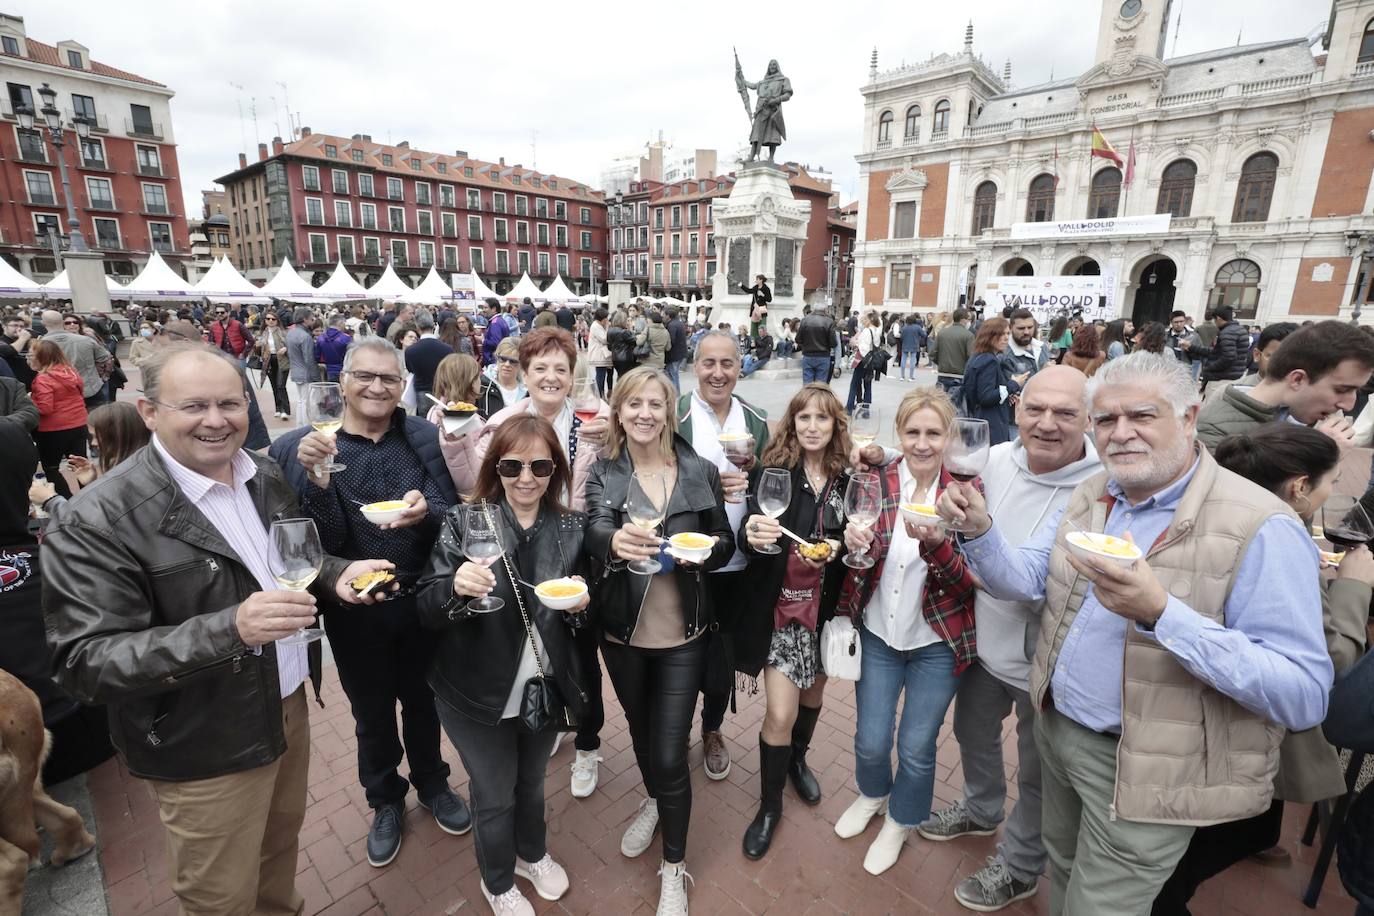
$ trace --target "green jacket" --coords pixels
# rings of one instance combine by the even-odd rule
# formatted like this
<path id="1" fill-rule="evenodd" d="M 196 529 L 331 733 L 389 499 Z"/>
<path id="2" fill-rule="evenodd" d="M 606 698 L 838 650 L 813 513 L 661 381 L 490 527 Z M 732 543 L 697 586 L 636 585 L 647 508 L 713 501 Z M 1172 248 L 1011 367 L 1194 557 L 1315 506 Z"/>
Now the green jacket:
<path id="1" fill-rule="evenodd" d="M 1281 407 L 1267 405 L 1238 390 L 1238 386 L 1233 385 L 1226 388 L 1221 397 L 1204 405 L 1197 419 L 1197 437 L 1210 451 L 1214 451 L 1218 443 L 1227 436 L 1246 433 L 1265 423 L 1280 419 L 1284 413 Z"/>
<path id="2" fill-rule="evenodd" d="M 755 456 L 760 459 L 769 439 L 766 412 L 752 405 L 737 395 L 732 396 L 742 406 L 746 427 L 755 440 Z M 680 433 L 689 443 L 693 442 L 691 401 L 692 392 L 681 394 L 677 407 Z"/>

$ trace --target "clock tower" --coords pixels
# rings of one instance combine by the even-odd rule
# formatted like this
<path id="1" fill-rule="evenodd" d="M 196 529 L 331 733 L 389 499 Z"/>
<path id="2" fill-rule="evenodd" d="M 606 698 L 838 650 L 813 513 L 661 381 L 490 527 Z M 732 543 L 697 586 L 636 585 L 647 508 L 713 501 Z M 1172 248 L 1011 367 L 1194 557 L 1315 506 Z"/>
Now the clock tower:
<path id="1" fill-rule="evenodd" d="M 1150 57 L 1159 60 L 1164 57 L 1172 0 L 1103 0 L 1095 60 L 1095 64 L 1108 64 L 1112 71 L 1130 70 L 1129 61 L 1136 56 Z"/>

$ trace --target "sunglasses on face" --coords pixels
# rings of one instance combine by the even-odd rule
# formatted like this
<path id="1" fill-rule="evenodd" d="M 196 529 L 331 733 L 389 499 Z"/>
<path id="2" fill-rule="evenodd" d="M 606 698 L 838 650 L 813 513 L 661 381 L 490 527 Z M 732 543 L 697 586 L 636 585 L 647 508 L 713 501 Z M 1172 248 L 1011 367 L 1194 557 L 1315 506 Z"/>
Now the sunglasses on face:
<path id="1" fill-rule="evenodd" d="M 519 359 L 501 356 L 502 357 L 498 357 L 498 361 L 503 364 L 512 365 L 519 365 Z"/>
<path id="2" fill-rule="evenodd" d="M 497 473 L 503 478 L 516 478 L 520 476 L 524 468 L 528 467 L 535 478 L 549 478 L 555 470 L 555 462 L 551 459 L 537 459 L 528 463 L 513 459 L 501 459 L 496 464 Z"/>

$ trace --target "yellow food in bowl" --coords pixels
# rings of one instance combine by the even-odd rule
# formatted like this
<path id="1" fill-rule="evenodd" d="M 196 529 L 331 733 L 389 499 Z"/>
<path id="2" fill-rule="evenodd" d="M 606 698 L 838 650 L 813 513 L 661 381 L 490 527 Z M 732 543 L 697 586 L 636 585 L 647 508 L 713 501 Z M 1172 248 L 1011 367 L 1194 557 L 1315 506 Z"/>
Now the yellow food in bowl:
<path id="1" fill-rule="evenodd" d="M 904 510 L 918 514 L 934 517 L 938 517 L 938 514 L 934 507 L 928 504 L 902 503 L 900 507 Z"/>
<path id="2" fill-rule="evenodd" d="M 1075 532 L 1068 535 L 1071 540 L 1079 546 L 1089 550 L 1109 556 L 1125 558 L 1136 558 L 1142 555 L 1137 546 L 1123 539 L 1104 534 L 1086 534 Z"/>
<path id="3" fill-rule="evenodd" d="M 823 560 L 828 559 L 832 551 L 831 545 L 824 541 L 802 545 L 798 545 L 798 551 L 802 557 L 812 560 Z"/>
<path id="4" fill-rule="evenodd" d="M 383 512 L 401 510 L 408 508 L 408 504 L 401 500 L 390 500 L 369 504 L 362 507 L 363 511 Z"/>
<path id="5" fill-rule="evenodd" d="M 674 535 L 669 539 L 673 546 L 685 549 L 700 549 L 712 547 L 712 543 L 710 538 L 701 534 L 688 532 Z"/>
<path id="6" fill-rule="evenodd" d="M 355 577 L 347 582 L 354 591 L 362 591 L 375 584 L 384 584 L 395 579 L 394 573 L 384 570 L 374 570 Z"/>
<path id="7" fill-rule="evenodd" d="M 542 595 L 552 598 L 568 598 L 577 596 L 586 591 L 586 586 L 580 583 L 557 580 L 543 583 L 537 587 L 537 591 Z"/>
<path id="8" fill-rule="evenodd" d="M 477 410 L 476 405 L 470 403 L 457 401 L 447 403 L 445 409 L 450 411 L 465 412 L 473 412 Z"/>

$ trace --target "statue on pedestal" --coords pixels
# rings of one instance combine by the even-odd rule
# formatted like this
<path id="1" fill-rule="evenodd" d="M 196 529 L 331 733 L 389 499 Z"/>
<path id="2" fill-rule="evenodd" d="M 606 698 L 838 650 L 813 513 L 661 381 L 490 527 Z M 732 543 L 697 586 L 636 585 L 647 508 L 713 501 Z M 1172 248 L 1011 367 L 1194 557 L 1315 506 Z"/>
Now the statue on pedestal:
<path id="1" fill-rule="evenodd" d="M 751 151 L 748 162 L 757 161 L 761 147 L 768 147 L 768 162 L 773 162 L 776 148 L 786 139 L 785 125 L 781 110 L 782 103 L 794 96 L 790 80 L 783 75 L 776 59 L 770 61 L 765 76 L 755 84 L 745 80 L 736 52 L 736 85 L 752 123 L 750 138 Z M 751 107 L 749 89 L 757 90 L 757 106 Z"/>

